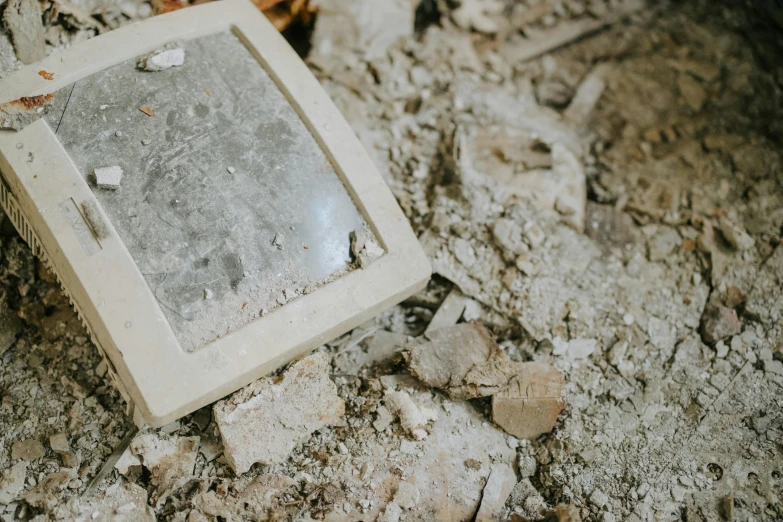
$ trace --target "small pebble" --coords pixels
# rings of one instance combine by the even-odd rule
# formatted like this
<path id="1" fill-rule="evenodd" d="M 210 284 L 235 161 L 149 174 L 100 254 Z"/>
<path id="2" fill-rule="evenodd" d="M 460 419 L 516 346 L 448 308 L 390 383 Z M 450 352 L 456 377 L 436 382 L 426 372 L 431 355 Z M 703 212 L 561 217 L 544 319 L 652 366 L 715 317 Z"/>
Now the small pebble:
<path id="1" fill-rule="evenodd" d="M 227 167 L 227 169 L 228 173 L 233 174 L 235 173 L 235 168 L 231 167 Z"/>

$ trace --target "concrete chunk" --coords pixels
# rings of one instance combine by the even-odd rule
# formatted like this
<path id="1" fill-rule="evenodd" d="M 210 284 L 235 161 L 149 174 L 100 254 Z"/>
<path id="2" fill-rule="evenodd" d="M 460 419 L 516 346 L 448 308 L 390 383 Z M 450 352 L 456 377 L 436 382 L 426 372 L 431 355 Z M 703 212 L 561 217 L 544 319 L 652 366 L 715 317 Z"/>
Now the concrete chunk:
<path id="1" fill-rule="evenodd" d="M 196 436 L 192 437 L 167 437 L 155 432 L 147 432 L 138 434 L 118 461 L 114 466 L 123 474 L 127 474 L 142 465 L 150 471 L 150 481 L 155 488 L 151 496 L 153 505 L 158 506 L 162 504 L 172 491 L 181 486 L 192 477 L 199 446 L 200 438 Z"/>
<path id="2" fill-rule="evenodd" d="M 62 493 L 69 481 L 75 477 L 75 471 L 70 470 L 51 473 L 38 482 L 35 487 L 23 495 L 23 499 L 33 507 L 46 510 L 51 510 L 60 503 L 62 497 Z"/>
<path id="3" fill-rule="evenodd" d="M 488 330 L 480 323 L 468 323 L 431 331 L 412 343 L 407 358 L 411 373 L 428 385 L 445 390 L 453 399 L 462 400 L 488 396 L 496 393 L 506 386 L 515 373 L 506 354 L 499 347 Z"/>
<path id="4" fill-rule="evenodd" d="M 123 175 L 123 171 L 121 167 L 117 166 L 109 166 L 111 167 L 96 168 L 94 171 L 96 182 L 99 187 L 114 190 L 120 187 L 121 180 Z"/>
<path id="5" fill-rule="evenodd" d="M 493 421 L 506 432 L 520 439 L 534 440 L 539 436 L 552 430 L 565 403 L 563 398 L 564 380 L 562 373 L 553 367 L 533 362 L 515 363 L 516 375 L 507 388 L 493 396 L 492 405 Z"/>
<path id="6" fill-rule="evenodd" d="M 254 382 L 227 399 L 216 403 L 213 412 L 223 440 L 226 460 L 237 474 L 247 472 L 255 462 L 267 464 L 282 462 L 297 445 L 308 438 L 313 432 L 337 421 L 344 413 L 344 402 L 337 394 L 337 388 L 329 377 L 329 361 L 324 353 L 316 353 L 295 363 L 278 378 L 267 377 Z"/>
<path id="7" fill-rule="evenodd" d="M 14 501 L 24 488 L 27 466 L 27 462 L 20 461 L 10 468 L 4 471 L 0 480 L 0 504 L 6 505 Z"/>
<path id="8" fill-rule="evenodd" d="M 39 459 L 45 455 L 45 448 L 39 441 L 32 439 L 29 439 L 13 443 L 11 450 L 11 457 L 13 460 L 20 459 L 29 462 Z"/>
<path id="9" fill-rule="evenodd" d="M 516 475 L 511 467 L 506 464 L 500 463 L 493 467 L 484 489 L 480 506 L 475 519 L 476 522 L 490 522 L 502 519 L 502 510 L 517 481 Z"/>
<path id="10" fill-rule="evenodd" d="M 18 59 L 25 64 L 30 64 L 46 57 L 46 49 L 40 4 L 35 0 L 10 0 L 5 10 L 4 19 L 11 33 L 15 51 Z"/>
<path id="11" fill-rule="evenodd" d="M 421 407 L 414 403 L 412 399 L 408 393 L 403 391 L 393 391 L 385 393 L 385 402 L 391 412 L 395 415 L 399 417 L 401 425 L 405 431 L 418 440 L 422 440 L 427 437 L 428 432 L 425 428 L 429 422 L 437 420 L 438 415 L 436 411 L 425 407 Z"/>
<path id="12" fill-rule="evenodd" d="M 185 53 L 183 49 L 171 44 L 155 51 L 140 59 L 137 66 L 141 69 L 152 72 L 156 72 L 165 70 L 174 67 L 183 66 L 185 59 Z"/>

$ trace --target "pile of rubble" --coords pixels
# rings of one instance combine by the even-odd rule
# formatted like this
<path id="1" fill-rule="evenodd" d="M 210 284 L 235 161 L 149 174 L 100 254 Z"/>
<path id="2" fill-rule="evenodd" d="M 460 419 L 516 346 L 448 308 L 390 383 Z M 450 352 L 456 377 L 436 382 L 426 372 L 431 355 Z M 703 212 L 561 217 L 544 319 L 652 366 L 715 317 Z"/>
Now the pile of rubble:
<path id="1" fill-rule="evenodd" d="M 771 28 L 741 5 L 615 1 L 497 1 L 321 0 L 308 62 L 370 152 L 421 240 L 437 274 L 427 290 L 287 368 L 160 430 L 135 432 L 93 349 L 49 276 L 6 222 L 0 224 L 0 475 L 0 520 L 419 520 L 775 520 L 783 517 L 780 439 L 783 429 L 783 171 L 780 154 L 781 126 L 776 111 L 783 96 Z M 0 75 L 15 67 L 6 37 L 0 33 Z M 92 29 L 66 26 L 71 42 L 91 35 Z M 133 20 L 152 10 L 136 2 Z"/>

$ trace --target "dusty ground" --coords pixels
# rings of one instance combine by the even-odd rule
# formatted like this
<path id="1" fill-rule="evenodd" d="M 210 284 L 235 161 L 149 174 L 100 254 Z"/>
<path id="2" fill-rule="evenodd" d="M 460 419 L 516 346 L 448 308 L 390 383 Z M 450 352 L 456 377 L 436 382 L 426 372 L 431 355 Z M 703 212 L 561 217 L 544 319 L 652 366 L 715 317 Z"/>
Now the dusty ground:
<path id="1" fill-rule="evenodd" d="M 316 432 L 281 465 L 259 466 L 236 478 L 227 465 L 209 407 L 159 431 L 144 432 L 134 440 L 175 456 L 163 467 L 152 458 L 87 486 L 133 427 L 100 359 L 51 279 L 5 219 L 0 217 L 0 471 L 0 520 L 180 520 L 347 519 L 468 520 L 474 517 L 490 475 L 504 463 L 514 467 L 516 486 L 496 519 L 543 520 L 560 504 L 572 504 L 583 520 L 783 520 L 783 467 L 783 169 L 781 165 L 781 72 L 775 40 L 781 34 L 737 3 L 655 3 L 615 20 L 629 5 L 618 2 L 509 2 L 504 11 L 455 12 L 428 0 L 414 14 L 403 1 L 384 3 L 383 23 L 344 24 L 358 18 L 344 1 L 329 3 L 344 20 L 333 26 L 323 14 L 313 36 L 310 65 L 372 154 L 430 256 L 437 274 L 426 291 L 322 349 L 332 355 L 333 379 L 347 408 L 341 423 Z M 533 442 L 518 441 L 492 425 L 488 400 L 452 401 L 408 375 L 401 360 L 371 345 L 389 332 L 417 337 L 455 284 L 472 299 L 461 319 L 487 323 L 511 359 L 548 362 L 565 372 L 567 406 L 553 432 Z M 380 413 L 384 388 L 408 390 L 416 402 L 439 412 L 424 441 L 416 441 Z M 526 60 L 526 39 L 587 18 L 615 21 L 612 26 L 548 54 Z M 100 2 L 78 3 L 103 26 L 113 27 L 150 14 L 147 4 Z M 97 31 L 60 13 L 46 31 L 53 47 L 86 38 Z M 601 74 L 607 86 L 592 113 L 580 114 L 572 100 L 586 80 Z M 5 36 L 0 34 L 0 69 L 4 75 L 18 66 Z M 587 184 L 588 203 L 567 197 L 581 183 Z"/>

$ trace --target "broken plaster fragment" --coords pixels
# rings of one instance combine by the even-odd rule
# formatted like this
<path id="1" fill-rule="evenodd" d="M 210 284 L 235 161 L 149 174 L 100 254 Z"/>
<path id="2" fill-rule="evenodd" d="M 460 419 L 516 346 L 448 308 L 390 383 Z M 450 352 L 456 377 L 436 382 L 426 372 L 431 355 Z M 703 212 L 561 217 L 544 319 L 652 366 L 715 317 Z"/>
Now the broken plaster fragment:
<path id="1" fill-rule="evenodd" d="M 46 44 L 40 6 L 36 0 L 10 0 L 4 12 L 4 21 L 11 34 L 17 58 L 24 64 L 30 64 L 46 57 Z"/>
<path id="2" fill-rule="evenodd" d="M 498 463 L 492 467 L 489 477 L 483 491 L 481 502 L 478 512 L 475 518 L 475 522 L 489 522 L 502 519 L 502 514 L 503 508 L 514 487 L 518 481 L 515 472 L 509 465 L 502 463 Z"/>
<path id="3" fill-rule="evenodd" d="M 414 403 L 412 399 L 408 393 L 404 391 L 390 391 L 385 394 L 385 403 L 390 411 L 400 419 L 400 423 L 403 429 L 417 440 L 424 440 L 428 435 L 426 428 L 428 422 L 437 420 L 438 415 L 436 411 L 426 407 L 421 407 Z"/>
<path id="4" fill-rule="evenodd" d="M 185 53 L 183 49 L 174 44 L 168 44 L 162 48 L 152 52 L 139 60 L 138 65 L 139 68 L 147 71 L 156 72 L 183 65 L 185 60 Z"/>
<path id="5" fill-rule="evenodd" d="M 17 497 L 24 489 L 27 467 L 27 463 L 23 461 L 19 461 L 13 466 L 3 472 L 0 478 L 0 505 L 6 505 L 14 501 Z"/>
<path id="6" fill-rule="evenodd" d="M 11 456 L 12 460 L 21 459 L 28 462 L 31 462 L 39 459 L 45 455 L 45 448 L 40 442 L 34 439 L 29 439 L 21 441 L 14 442 L 11 448 Z"/>
<path id="7" fill-rule="evenodd" d="M 572 360 L 585 359 L 589 357 L 595 350 L 597 342 L 595 339 L 589 339 L 579 338 L 566 341 L 559 337 L 555 337 L 552 341 L 554 348 L 552 352 L 553 355 L 562 356 Z"/>
<path id="8" fill-rule="evenodd" d="M 112 166 L 108 167 L 96 168 L 94 172 L 96 183 L 99 187 L 114 190 L 120 187 L 121 180 L 123 175 L 123 171 L 121 167 L 117 166 Z"/>
<path id="9" fill-rule="evenodd" d="M 46 510 L 51 510 L 61 502 L 62 496 L 62 492 L 71 479 L 75 477 L 75 471 L 71 469 L 65 471 L 61 471 L 49 474 L 37 483 L 35 487 L 23 495 L 23 499 L 30 505 L 36 508 Z"/>
<path id="10" fill-rule="evenodd" d="M 507 388 L 492 397 L 492 414 L 493 422 L 508 433 L 519 439 L 533 440 L 542 434 L 549 433 L 556 424 L 557 418 L 564 406 L 563 392 L 565 383 L 562 373 L 553 367 L 535 362 L 515 363 L 516 375 Z"/>
<path id="11" fill-rule="evenodd" d="M 45 105 L 51 102 L 54 98 L 54 94 L 47 94 L 37 96 L 23 97 L 7 103 L 0 104 L 0 129 L 10 129 L 19 131 L 40 117 L 40 112 Z"/>
<path id="12" fill-rule="evenodd" d="M 369 232 L 361 229 L 357 229 L 351 233 L 351 252 L 355 260 L 360 268 L 365 268 L 371 264 L 385 253 L 383 249 L 375 240 Z"/>
<path id="13" fill-rule="evenodd" d="M 72 514 L 77 512 L 81 515 L 74 519 L 95 522 L 154 522 L 155 518 L 153 508 L 147 504 L 147 491 L 139 485 L 132 483 L 115 483 L 107 488 L 105 492 L 93 498 L 87 495 L 80 497 L 77 504 L 72 504 Z"/>
<path id="14" fill-rule="evenodd" d="M 170 493 L 191 479 L 199 446 L 200 437 L 166 437 L 157 432 L 145 432 L 137 435 L 115 465 L 116 469 L 124 475 L 139 470 L 142 465 L 150 472 L 150 482 L 155 488 L 152 493 L 151 498 L 153 505 L 158 506 L 165 502 Z"/>
<path id="15" fill-rule="evenodd" d="M 94 172 L 96 183 L 99 187 L 114 190 L 119 188 L 123 173 L 122 168 L 118 166 L 112 166 L 110 167 L 96 168 Z"/>
<path id="16" fill-rule="evenodd" d="M 736 311 L 733 309 L 714 302 L 706 304 L 702 316 L 700 330 L 702 338 L 706 344 L 711 344 L 723 340 L 740 333 L 742 325 Z"/>
<path id="17" fill-rule="evenodd" d="M 466 30 L 473 30 L 487 34 L 494 34 L 498 32 L 499 28 L 497 22 L 489 15 L 497 15 L 501 13 L 506 5 L 502 2 L 497 0 L 462 0 L 461 6 L 452 12 L 452 18 L 459 27 Z"/>
<path id="18" fill-rule="evenodd" d="M 514 375 L 514 370 L 508 357 L 499 347 L 489 331 L 480 323 L 467 323 L 431 331 L 411 343 L 406 356 L 411 373 L 428 385 L 445 390 L 453 399 L 463 400 L 489 396 L 503 389 Z"/>
<path id="19" fill-rule="evenodd" d="M 213 410 L 223 441 L 226 459 L 236 474 L 247 472 L 255 462 L 267 464 L 283 462 L 294 448 L 313 432 L 337 421 L 345 413 L 344 401 L 337 394 L 337 388 L 329 377 L 329 361 L 326 355 L 319 352 L 297 361 L 279 377 L 267 377 L 254 382 L 230 397 L 215 404 Z"/>
<path id="20" fill-rule="evenodd" d="M 78 466 L 78 460 L 71 448 L 68 440 L 68 436 L 64 433 L 58 433 L 50 436 L 49 439 L 50 446 L 53 451 L 61 456 L 63 466 L 71 468 Z"/>
<path id="21" fill-rule="evenodd" d="M 719 219 L 720 230 L 723 236 L 735 249 L 742 251 L 747 250 L 753 247 L 756 241 L 741 227 L 732 222 L 724 216 Z"/>

